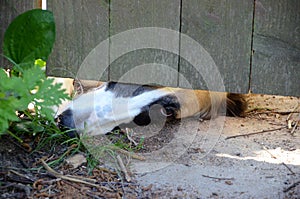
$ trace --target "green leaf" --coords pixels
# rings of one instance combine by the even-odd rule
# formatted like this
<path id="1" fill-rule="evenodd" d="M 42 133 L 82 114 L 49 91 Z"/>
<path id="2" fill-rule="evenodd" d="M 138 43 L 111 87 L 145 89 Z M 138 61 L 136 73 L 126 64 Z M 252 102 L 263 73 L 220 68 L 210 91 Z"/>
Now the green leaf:
<path id="1" fill-rule="evenodd" d="M 42 68 L 46 66 L 46 62 L 41 59 L 37 59 L 36 61 L 35 59 L 35 65 L 37 65 Z"/>
<path id="2" fill-rule="evenodd" d="M 4 37 L 3 51 L 5 55 L 11 59 L 16 63 L 24 66 L 27 68 L 34 65 L 36 59 L 47 60 L 49 55 L 51 52 L 55 39 L 55 25 L 53 15 L 50 11 L 37 9 L 33 9 L 22 14 L 15 18 L 6 31 Z"/>

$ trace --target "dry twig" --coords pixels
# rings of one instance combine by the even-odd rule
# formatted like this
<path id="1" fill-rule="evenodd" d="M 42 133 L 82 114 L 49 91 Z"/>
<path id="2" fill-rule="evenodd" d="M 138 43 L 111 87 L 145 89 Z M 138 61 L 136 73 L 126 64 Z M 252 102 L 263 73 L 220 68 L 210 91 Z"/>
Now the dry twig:
<path id="1" fill-rule="evenodd" d="M 252 135 L 261 134 L 263 133 L 276 131 L 281 130 L 286 128 L 286 126 L 281 126 L 281 127 L 273 129 L 262 130 L 260 131 L 250 133 L 244 134 L 237 134 L 239 135 L 229 136 L 224 139 L 226 140 L 239 137 L 243 137 Z"/>
<path id="2" fill-rule="evenodd" d="M 285 115 L 289 115 L 288 118 L 289 118 L 291 114 L 296 113 L 300 113 L 300 111 L 296 111 L 295 109 L 291 111 L 280 111 L 270 110 L 262 111 L 258 109 L 253 109 L 248 111 L 245 113 L 253 115 L 266 114 L 271 114 L 269 113 L 276 114 Z"/>
<path id="3" fill-rule="evenodd" d="M 131 130 L 129 128 L 125 128 L 126 134 L 127 137 L 130 142 L 131 142 L 136 146 L 139 144 L 132 138 L 130 134 Z"/>
<path id="4" fill-rule="evenodd" d="M 272 158 L 277 159 L 279 159 L 269 151 L 267 147 L 263 146 L 263 148 L 266 152 L 270 154 Z M 295 171 L 294 173 L 291 168 L 287 166 L 284 162 L 281 162 L 281 164 L 287 168 L 291 173 L 293 175 L 295 175 Z"/>
<path id="5" fill-rule="evenodd" d="M 300 181 L 299 181 L 297 182 L 296 182 L 284 190 L 283 191 L 283 192 L 287 192 L 299 185 L 300 185 Z"/>
<path id="6" fill-rule="evenodd" d="M 293 127 L 290 133 L 292 134 L 290 135 L 294 135 L 296 129 L 299 123 L 299 121 L 297 121 Z"/>
<path id="7" fill-rule="evenodd" d="M 289 120 L 293 113 L 300 113 L 300 111 L 296 111 L 297 108 L 298 110 L 298 108 L 300 105 L 300 104 L 297 104 L 294 108 L 289 114 L 286 120 L 287 122 Z"/>
<path id="8" fill-rule="evenodd" d="M 83 176 L 79 176 L 65 175 L 68 177 L 77 178 L 75 179 L 83 180 L 89 182 L 91 182 L 96 183 L 97 181 L 97 180 L 89 178 L 81 177 Z"/>
<path id="9" fill-rule="evenodd" d="M 18 172 L 14 170 L 9 170 L 9 172 L 10 172 L 21 177 L 26 179 L 32 182 L 35 181 L 33 179 L 28 176 L 25 175 Z"/>
<path id="10" fill-rule="evenodd" d="M 214 177 L 206 175 L 201 175 L 204 177 L 218 180 L 234 180 L 234 178 L 226 178 Z"/>
<path id="11" fill-rule="evenodd" d="M 118 154 L 116 157 L 118 161 L 118 163 L 120 167 L 122 172 L 124 173 L 126 181 L 129 182 L 131 181 L 131 177 L 130 177 L 126 168 L 120 156 Z"/>
<path id="12" fill-rule="evenodd" d="M 50 167 L 48 165 L 45 161 L 41 159 L 41 161 L 45 169 L 51 174 L 58 178 L 59 178 L 70 181 L 75 182 L 76 182 L 88 185 L 95 187 L 104 189 L 108 191 L 113 191 L 110 188 L 96 184 L 92 183 L 76 178 L 75 178 L 71 176 L 70 175 L 66 176 L 55 171 Z"/>
<path id="13" fill-rule="evenodd" d="M 125 155 L 133 158 L 139 160 L 143 161 L 147 159 L 146 158 L 142 156 L 136 154 L 125 150 L 118 147 L 116 146 L 111 145 L 107 146 L 107 147 L 112 150 L 116 150 L 121 153 Z"/>
<path id="14" fill-rule="evenodd" d="M 283 162 L 282 161 L 282 165 L 283 165 L 290 171 L 292 175 L 295 175 L 295 171 L 294 173 L 293 171 L 288 165 Z"/>
<path id="15" fill-rule="evenodd" d="M 287 120 L 287 128 L 290 129 L 292 128 L 292 122 L 294 121 L 290 120 Z"/>

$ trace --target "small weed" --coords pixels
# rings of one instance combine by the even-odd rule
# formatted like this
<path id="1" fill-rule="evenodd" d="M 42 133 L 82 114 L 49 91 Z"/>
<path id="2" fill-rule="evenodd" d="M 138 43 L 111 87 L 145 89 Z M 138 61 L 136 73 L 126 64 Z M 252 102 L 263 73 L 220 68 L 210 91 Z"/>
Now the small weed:
<path id="1" fill-rule="evenodd" d="M 144 138 L 140 138 L 138 144 L 136 145 L 130 141 L 125 133 L 122 132 L 124 131 L 119 130 L 115 130 L 108 134 L 108 138 L 110 139 L 114 146 L 118 147 L 118 148 L 126 150 L 130 152 L 136 152 L 142 149 L 143 148 Z"/>

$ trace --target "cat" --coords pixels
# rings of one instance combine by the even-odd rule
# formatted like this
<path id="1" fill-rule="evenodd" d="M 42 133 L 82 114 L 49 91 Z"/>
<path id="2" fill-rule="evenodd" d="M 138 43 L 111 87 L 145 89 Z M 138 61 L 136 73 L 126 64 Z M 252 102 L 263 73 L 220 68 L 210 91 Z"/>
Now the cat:
<path id="1" fill-rule="evenodd" d="M 73 136 L 84 131 L 90 135 L 106 134 L 117 128 L 121 125 L 127 125 L 132 126 L 132 124 L 143 126 L 150 124 L 153 119 L 162 117 L 168 120 L 197 116 L 201 119 L 209 119 L 214 118 L 221 114 L 225 114 L 233 116 L 243 116 L 247 107 L 247 102 L 243 94 L 237 94 L 222 92 L 212 92 L 204 90 L 197 90 L 178 88 L 155 86 L 141 85 L 124 83 L 110 82 L 105 82 L 101 85 L 75 98 L 62 108 L 56 118 L 58 125 L 61 129 L 70 129 L 69 133 Z"/>

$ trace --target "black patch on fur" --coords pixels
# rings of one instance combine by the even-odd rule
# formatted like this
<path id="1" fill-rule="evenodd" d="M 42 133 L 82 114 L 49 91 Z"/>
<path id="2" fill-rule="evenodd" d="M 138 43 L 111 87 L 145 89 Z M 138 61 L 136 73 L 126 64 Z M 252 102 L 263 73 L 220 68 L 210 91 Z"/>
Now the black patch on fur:
<path id="1" fill-rule="evenodd" d="M 226 115 L 229 116 L 235 116 L 233 117 L 240 116 L 244 116 L 246 110 L 248 106 L 248 104 L 245 98 L 245 95 L 241 94 L 229 93 L 227 94 L 226 107 Z"/>
<path id="2" fill-rule="evenodd" d="M 142 108 L 142 112 L 135 117 L 133 121 L 136 124 L 140 126 L 145 126 L 151 123 L 151 118 L 154 120 L 160 120 L 161 118 L 165 118 L 167 114 L 168 115 L 167 119 L 175 119 L 177 113 L 180 109 L 180 105 L 176 97 L 172 95 L 169 95 L 162 97 L 148 105 Z M 161 113 L 161 108 L 163 108 L 166 115 L 165 115 Z M 159 106 L 154 106 L 157 105 Z M 151 109 L 151 114 L 150 112 Z"/>
<path id="3" fill-rule="evenodd" d="M 106 87 L 105 91 L 110 91 L 114 93 L 116 97 L 134 97 L 149 91 L 151 91 L 158 88 L 158 87 L 147 86 L 143 85 L 131 84 L 122 83 L 112 82 L 108 82 Z"/>
<path id="4" fill-rule="evenodd" d="M 108 133 L 116 131 L 121 131 L 121 128 L 118 126 L 115 127 L 109 132 Z"/>
<path id="5" fill-rule="evenodd" d="M 151 122 L 151 120 L 149 112 L 149 107 L 145 108 L 147 107 L 143 108 L 142 112 L 136 116 L 133 120 L 133 121 L 136 125 L 143 126 L 149 125 Z"/>
<path id="6" fill-rule="evenodd" d="M 105 91 L 112 90 L 113 90 L 115 86 L 117 83 L 118 82 L 108 82 L 106 87 Z"/>
<path id="7" fill-rule="evenodd" d="M 170 115 L 169 118 L 175 118 L 176 114 L 180 109 L 180 105 L 176 96 L 170 95 L 168 95 L 161 98 L 150 104 L 150 106 L 152 106 L 155 104 L 161 105 L 165 110 L 165 113 L 168 115 Z"/>
<path id="8" fill-rule="evenodd" d="M 75 125 L 73 117 L 73 113 L 72 110 L 68 109 L 67 110 L 63 112 L 63 113 L 59 115 L 57 119 L 58 125 L 59 128 L 63 131 L 68 131 L 68 135 L 71 137 L 76 137 L 77 134 L 75 128 L 76 128 Z"/>

